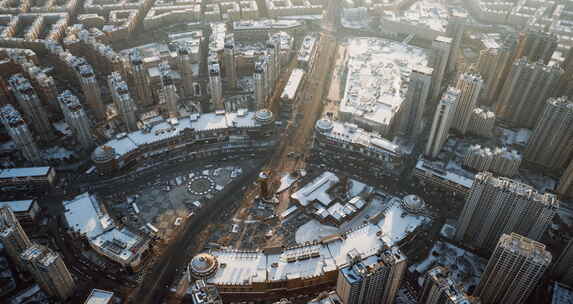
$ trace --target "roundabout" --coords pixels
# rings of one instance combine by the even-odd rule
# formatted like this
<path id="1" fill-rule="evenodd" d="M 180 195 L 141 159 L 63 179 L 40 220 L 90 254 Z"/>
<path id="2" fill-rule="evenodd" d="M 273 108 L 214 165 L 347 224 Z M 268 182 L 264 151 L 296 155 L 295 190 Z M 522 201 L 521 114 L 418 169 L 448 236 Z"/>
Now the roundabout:
<path id="1" fill-rule="evenodd" d="M 196 176 L 189 180 L 187 187 L 187 191 L 192 194 L 196 196 L 205 196 L 215 191 L 216 183 L 211 177 L 202 175 L 203 176 Z"/>

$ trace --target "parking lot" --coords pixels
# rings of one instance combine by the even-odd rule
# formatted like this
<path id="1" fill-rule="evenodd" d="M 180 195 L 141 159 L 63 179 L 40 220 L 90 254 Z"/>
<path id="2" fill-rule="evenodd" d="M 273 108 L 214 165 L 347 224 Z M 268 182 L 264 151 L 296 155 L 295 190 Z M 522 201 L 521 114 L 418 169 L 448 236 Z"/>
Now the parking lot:
<path id="1" fill-rule="evenodd" d="M 167 242 L 174 238 L 178 230 L 186 221 L 194 216 L 197 210 L 203 208 L 217 192 L 223 191 L 224 187 L 243 174 L 243 168 L 249 164 L 235 167 L 231 166 L 217 167 L 210 165 L 168 176 L 158 178 L 148 183 L 137 191 L 128 195 L 125 200 L 113 205 L 112 209 L 124 223 L 143 232 L 149 233 Z"/>

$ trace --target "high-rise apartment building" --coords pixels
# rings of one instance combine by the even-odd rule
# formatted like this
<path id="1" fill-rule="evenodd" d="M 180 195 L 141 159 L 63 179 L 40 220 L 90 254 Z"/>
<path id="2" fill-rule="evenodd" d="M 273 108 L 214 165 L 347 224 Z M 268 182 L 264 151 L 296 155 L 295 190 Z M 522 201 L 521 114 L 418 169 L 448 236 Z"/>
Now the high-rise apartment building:
<path id="1" fill-rule="evenodd" d="M 33 136 L 26 123 L 20 114 L 12 105 L 8 104 L 0 108 L 0 120 L 2 123 L 18 149 L 24 158 L 32 162 L 40 162 L 42 158 L 40 152 L 35 143 Z"/>
<path id="2" fill-rule="evenodd" d="M 4 246 L 6 252 L 13 262 L 18 263 L 20 262 L 19 257 L 31 244 L 31 242 L 18 221 L 12 210 L 8 207 L 0 207 L 0 240 Z"/>
<path id="3" fill-rule="evenodd" d="M 483 304 L 491 304 L 508 303 L 517 304 L 522 303 L 526 300 L 538 283 L 549 265 L 552 259 L 550 252 L 545 249 L 545 245 L 515 233 L 501 235 L 477 287 L 474 294 L 479 297 Z"/>
<path id="4" fill-rule="evenodd" d="M 569 286 L 573 286 L 573 238 L 568 243 L 555 262 L 552 267 L 552 274 L 556 280 Z"/>
<path id="5" fill-rule="evenodd" d="M 525 160 L 540 166 L 548 170 L 559 172 L 563 170 L 567 165 L 573 150 L 573 110 L 573 103 L 566 97 L 561 97 L 557 98 L 550 98 L 546 101 L 544 110 L 534 114 L 539 117 L 539 119 L 525 151 Z"/>
<path id="6" fill-rule="evenodd" d="M 468 126 L 467 131 L 468 133 L 484 137 L 490 137 L 493 135 L 493 131 L 495 127 L 495 114 L 494 112 L 484 108 L 474 108 Z"/>
<path id="7" fill-rule="evenodd" d="M 193 74 L 191 58 L 189 50 L 187 46 L 183 45 L 178 47 L 177 65 L 181 75 L 182 81 L 182 91 L 184 97 L 189 97 L 193 96 Z"/>
<path id="8" fill-rule="evenodd" d="M 276 84 L 280 74 L 280 42 L 275 39 L 269 39 L 267 42 L 267 55 L 269 66 L 269 76 L 270 80 L 269 85 L 270 89 L 269 91 L 269 95 L 273 94 Z"/>
<path id="9" fill-rule="evenodd" d="M 266 66 L 266 71 L 264 75 L 265 76 L 266 90 L 266 95 L 268 96 L 272 96 L 274 88 L 275 82 L 273 81 L 274 77 L 275 69 L 275 65 L 274 65 L 272 52 L 268 52 L 263 56 Z"/>
<path id="10" fill-rule="evenodd" d="M 517 50 L 517 38 L 513 35 L 509 34 L 501 41 L 486 40 L 485 49 L 481 50 L 478 65 L 478 71 L 485 81 L 482 91 L 480 104 L 488 106 L 493 106 L 497 100 L 497 98 L 500 93 L 506 79 L 507 75 L 511 69 Z"/>
<path id="11" fill-rule="evenodd" d="M 171 71 L 169 65 L 166 63 L 162 63 L 160 66 L 161 80 L 161 85 L 162 85 L 160 93 L 160 104 L 164 104 L 170 117 L 178 117 L 178 104 L 179 96 L 177 93 L 177 89 L 171 75 Z"/>
<path id="12" fill-rule="evenodd" d="M 235 88 L 237 85 L 238 78 L 236 61 L 235 54 L 235 41 L 233 35 L 228 35 L 225 39 L 224 51 L 223 58 L 223 65 L 225 74 L 225 78 L 227 85 L 231 88 Z"/>
<path id="13" fill-rule="evenodd" d="M 480 302 L 478 300 L 466 294 L 462 286 L 453 279 L 447 268 L 440 266 L 436 266 L 428 271 L 425 275 L 422 289 L 417 303 L 424 304 L 476 304 Z"/>
<path id="14" fill-rule="evenodd" d="M 133 100 L 130 95 L 127 83 L 123 80 L 119 72 L 112 72 L 108 77 L 108 85 L 115 105 L 117 109 L 118 113 L 128 132 L 132 132 L 138 130 L 137 123 L 137 108 Z"/>
<path id="15" fill-rule="evenodd" d="M 209 66 L 209 86 L 211 98 L 211 108 L 214 110 L 224 110 L 224 102 L 222 90 L 221 71 L 219 63 L 211 63 Z"/>
<path id="16" fill-rule="evenodd" d="M 437 156 L 446 141 L 448 137 L 448 131 L 451 126 L 458 101 L 460 92 L 457 88 L 449 87 L 440 100 L 436 109 L 430 131 L 430 135 L 427 144 L 426 143 L 425 155 L 432 158 Z"/>
<path id="17" fill-rule="evenodd" d="M 545 106 L 545 101 L 556 93 L 563 70 L 557 65 L 547 66 L 540 62 L 529 63 L 526 58 L 523 57 L 515 61 L 509 74 L 508 75 L 496 105 L 496 117 L 506 122 L 515 127 L 534 128 L 537 121 Z"/>
<path id="18" fill-rule="evenodd" d="M 564 198 L 569 198 L 573 197 L 573 161 L 570 161 L 564 172 L 561 176 L 559 181 L 559 185 L 557 189 L 557 193 L 558 193 Z"/>
<path id="19" fill-rule="evenodd" d="M 428 99 L 430 91 L 432 75 L 433 70 L 431 68 L 423 66 L 416 66 L 411 71 L 406 97 L 400 108 L 399 129 L 399 133 L 402 135 L 414 137 L 418 136 L 422 132 L 423 122 L 423 117 L 425 109 L 425 105 Z"/>
<path id="20" fill-rule="evenodd" d="M 129 79 L 130 86 L 134 95 L 135 102 L 139 105 L 143 107 L 148 107 L 153 105 L 153 94 L 152 94 L 149 76 L 147 70 L 144 66 L 142 56 L 138 50 L 135 50 L 130 53 L 130 60 L 131 66 L 130 73 L 130 81 Z"/>
<path id="21" fill-rule="evenodd" d="M 451 127 L 463 135 L 467 132 L 471 117 L 474 109 L 476 108 L 478 100 L 483 84 L 483 79 L 479 74 L 469 72 L 467 73 L 463 73 L 459 75 L 456 87 L 460 92 L 459 98 L 457 104 L 456 109 Z"/>
<path id="22" fill-rule="evenodd" d="M 452 38 L 439 36 L 432 42 L 433 60 L 432 65 L 433 71 L 431 97 L 432 102 L 435 102 L 439 98 L 444 79 L 449 58 L 452 46 Z"/>
<path id="23" fill-rule="evenodd" d="M 560 95 L 573 96 L 573 87 L 572 83 L 573 79 L 573 48 L 570 48 L 565 57 L 563 62 L 561 66 L 563 68 L 564 72 L 560 81 L 560 87 L 559 89 Z"/>
<path id="24" fill-rule="evenodd" d="M 477 145 L 471 145 L 464 156 L 463 166 L 480 172 L 485 171 L 489 171 L 499 175 L 511 177 L 517 174 L 522 158 L 520 154 L 515 150 L 511 150 L 506 147 L 497 147 L 493 149 L 488 148 Z"/>
<path id="25" fill-rule="evenodd" d="M 448 19 L 448 23 L 446 29 L 446 36 L 452 38 L 452 42 L 450 56 L 449 54 L 447 69 L 448 73 L 455 71 L 460 51 L 461 53 L 461 44 L 465 30 L 467 20 L 468 16 L 465 12 L 455 10 L 452 14 Z"/>
<path id="26" fill-rule="evenodd" d="M 24 251 L 20 256 L 21 261 L 32 275 L 39 286 L 48 294 L 63 300 L 67 299 L 74 293 L 75 283 L 63 260 L 60 255 L 49 248 L 45 246 L 37 244 L 33 244 Z"/>
<path id="27" fill-rule="evenodd" d="M 80 83 L 81 87 L 85 97 L 88 107 L 94 115 L 98 121 L 102 121 L 106 119 L 106 109 L 101 97 L 101 91 L 94 72 L 93 68 L 89 65 L 83 65 L 79 67 Z"/>
<path id="28" fill-rule="evenodd" d="M 257 110 L 266 108 L 267 90 L 267 82 L 266 84 L 267 75 L 266 77 L 267 71 L 267 63 L 264 61 L 258 61 L 255 65 L 255 69 L 253 77 L 254 78 L 255 94 L 255 101 Z"/>
<path id="29" fill-rule="evenodd" d="M 48 141 L 54 138 L 55 134 L 49 121 L 48 112 L 41 101 L 30 81 L 21 74 L 15 74 L 9 78 L 8 82 L 26 120 L 37 136 L 43 140 Z"/>
<path id="30" fill-rule="evenodd" d="M 336 292 L 344 304 L 388 304 L 393 303 L 398 289 L 404 275 L 407 265 L 406 257 L 396 248 L 392 248 L 381 251 L 380 255 L 364 261 L 358 262 L 339 270 Z"/>
<path id="31" fill-rule="evenodd" d="M 519 34 L 519 42 L 517 50 L 517 57 L 526 57 L 531 62 L 541 61 L 545 64 L 549 63 L 558 44 L 558 37 L 552 33 L 534 30 L 528 30 Z"/>
<path id="32" fill-rule="evenodd" d="M 94 147 L 95 143 L 91 130 L 90 121 L 79 100 L 70 90 L 66 90 L 57 97 L 61 109 L 64 115 L 64 119 L 71 129 L 73 134 L 84 150 L 89 150 Z"/>
<path id="33" fill-rule="evenodd" d="M 467 196 L 464 207 L 459 217 L 455 240 L 463 241 L 473 246 L 487 250 L 493 249 L 501 234 L 514 232 L 535 240 L 539 240 L 550 224 L 558 208 L 560 203 L 555 195 L 547 193 L 541 194 L 532 187 L 505 177 L 496 177 L 488 172 L 481 172 L 476 175 L 471 189 Z"/>

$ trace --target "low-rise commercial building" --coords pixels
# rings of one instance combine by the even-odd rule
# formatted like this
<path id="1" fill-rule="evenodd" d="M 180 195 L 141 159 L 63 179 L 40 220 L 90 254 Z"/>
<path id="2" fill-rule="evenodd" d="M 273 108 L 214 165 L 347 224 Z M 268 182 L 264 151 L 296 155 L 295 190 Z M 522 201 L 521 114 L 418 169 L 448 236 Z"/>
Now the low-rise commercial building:
<path id="1" fill-rule="evenodd" d="M 201 279 L 217 287 L 224 301 L 273 300 L 296 295 L 333 285 L 337 279 L 339 270 L 359 261 L 368 261 L 380 259 L 389 251 L 398 250 L 393 248 L 388 249 L 380 234 L 380 228 L 372 224 L 365 224 L 345 233 L 330 236 L 307 244 L 290 247 L 275 247 L 251 250 L 219 249 L 197 255 L 189 262 L 188 271 L 196 279 Z M 399 284 L 399 280 L 392 281 Z"/>
<path id="2" fill-rule="evenodd" d="M 98 172 L 106 174 L 113 174 L 123 169 L 146 165 L 172 158 L 183 157 L 190 159 L 195 159 L 233 153 L 251 153 L 271 150 L 277 141 L 274 135 L 274 121 L 272 113 L 266 110 L 255 112 L 248 112 L 244 109 L 237 112 L 224 113 L 224 111 L 202 114 L 194 113 L 187 117 L 164 120 L 160 118 L 151 123 L 146 124 L 143 128 L 135 132 L 118 134 L 115 138 L 97 148 L 92 154 L 92 159 Z"/>
<path id="3" fill-rule="evenodd" d="M 291 74 L 287 83 L 284 88 L 282 93 L 280 97 L 280 116 L 287 119 L 291 118 L 295 105 L 297 98 L 297 94 L 300 88 L 304 78 L 305 74 L 304 70 L 300 69 L 294 69 Z"/>
<path id="4" fill-rule="evenodd" d="M 418 161 L 414 170 L 414 176 L 420 180 L 428 183 L 436 187 L 444 189 L 462 195 L 467 194 L 473 185 L 473 179 L 463 176 L 447 170 L 421 158 Z"/>
<path id="5" fill-rule="evenodd" d="M 39 192 L 49 191 L 54 185 L 56 181 L 56 172 L 54 168 L 48 167 L 29 167 L 27 168 L 9 168 L 0 170 L 0 190 L 5 192 L 16 191 Z"/>
<path id="6" fill-rule="evenodd" d="M 150 239 L 126 227 L 120 227 L 116 225 L 96 197 L 87 193 L 83 193 L 72 200 L 63 202 L 65 210 L 65 218 L 71 235 L 80 239 L 84 239 L 94 251 L 100 254 L 124 267 L 134 270 L 138 270 L 144 257 L 148 250 Z"/>
<path id="7" fill-rule="evenodd" d="M 400 147 L 396 144 L 380 136 L 373 132 L 369 132 L 359 128 L 354 124 L 322 119 L 316 123 L 314 135 L 313 148 L 313 152 L 319 158 L 321 162 L 331 163 L 338 168 L 345 167 L 349 170 L 359 172 L 376 177 L 387 175 L 397 175 L 401 172 L 403 157 Z"/>
<path id="8" fill-rule="evenodd" d="M 0 202 L 0 208 L 5 207 L 9 207 L 12 211 L 21 225 L 29 225 L 35 222 L 36 218 L 40 211 L 40 208 L 36 199 L 27 199 L 29 200 L 8 201 L 4 201 Z"/>

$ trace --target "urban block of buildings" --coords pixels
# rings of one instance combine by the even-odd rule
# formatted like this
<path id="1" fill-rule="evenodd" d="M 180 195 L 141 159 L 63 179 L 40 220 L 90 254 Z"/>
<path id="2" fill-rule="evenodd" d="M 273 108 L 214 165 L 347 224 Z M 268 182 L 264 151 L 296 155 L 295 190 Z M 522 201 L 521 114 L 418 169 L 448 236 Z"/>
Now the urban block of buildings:
<path id="1" fill-rule="evenodd" d="M 351 122 L 362 128 L 380 133 L 384 136 L 390 135 L 392 127 L 398 122 L 400 108 L 404 102 L 408 86 L 407 80 L 414 66 L 428 66 L 428 57 L 424 49 L 388 40 L 373 38 L 354 38 L 349 41 L 346 85 L 344 95 L 339 107 L 339 117 L 344 121 Z"/>
<path id="2" fill-rule="evenodd" d="M 65 209 L 65 217 L 70 234 L 79 240 L 85 240 L 95 252 L 126 268 L 137 270 L 141 265 L 142 260 L 149 249 L 149 238 L 127 228 L 116 225 L 103 206 L 96 197 L 87 193 L 76 196 L 73 200 L 62 202 Z"/>

